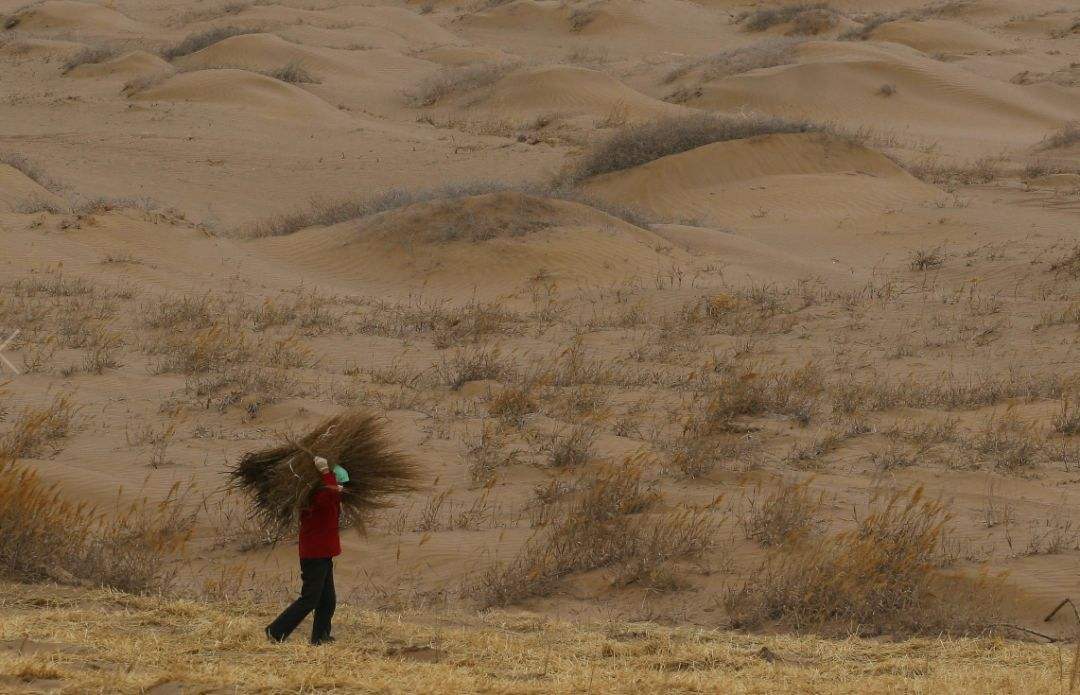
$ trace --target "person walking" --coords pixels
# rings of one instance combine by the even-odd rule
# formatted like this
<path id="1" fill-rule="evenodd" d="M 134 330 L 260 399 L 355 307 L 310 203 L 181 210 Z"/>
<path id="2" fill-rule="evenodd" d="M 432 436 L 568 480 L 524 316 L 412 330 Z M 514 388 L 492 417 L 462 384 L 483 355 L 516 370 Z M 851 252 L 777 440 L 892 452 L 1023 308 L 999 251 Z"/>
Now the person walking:
<path id="1" fill-rule="evenodd" d="M 284 642 L 309 613 L 314 612 L 311 640 L 313 646 L 335 641 L 331 634 L 332 620 L 336 607 L 336 598 L 333 573 L 333 558 L 340 555 L 339 519 L 342 486 L 350 480 L 344 468 L 335 465 L 332 472 L 328 462 L 324 457 L 314 457 L 314 463 L 322 478 L 322 484 L 313 494 L 308 506 L 300 512 L 299 552 L 302 586 L 300 596 L 265 628 L 266 637 L 275 642 Z"/>

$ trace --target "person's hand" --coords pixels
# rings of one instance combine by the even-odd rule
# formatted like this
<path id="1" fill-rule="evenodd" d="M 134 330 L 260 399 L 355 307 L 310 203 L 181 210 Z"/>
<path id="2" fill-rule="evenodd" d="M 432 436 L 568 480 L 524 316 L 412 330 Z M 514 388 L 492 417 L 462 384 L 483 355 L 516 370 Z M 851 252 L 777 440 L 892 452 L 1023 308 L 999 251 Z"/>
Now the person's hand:
<path id="1" fill-rule="evenodd" d="M 329 464 L 327 459 L 319 456 L 314 456 L 314 464 L 320 473 L 324 474 L 329 472 Z"/>

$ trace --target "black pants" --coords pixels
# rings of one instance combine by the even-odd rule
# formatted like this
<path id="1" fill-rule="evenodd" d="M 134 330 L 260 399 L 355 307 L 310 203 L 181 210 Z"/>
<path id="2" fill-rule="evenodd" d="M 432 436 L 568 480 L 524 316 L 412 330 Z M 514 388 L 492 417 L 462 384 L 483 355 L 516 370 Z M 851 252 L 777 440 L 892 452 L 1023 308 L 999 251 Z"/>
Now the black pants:
<path id="1" fill-rule="evenodd" d="M 314 618 L 311 639 L 312 644 L 319 644 L 331 636 L 331 622 L 336 606 L 336 598 L 333 575 L 333 558 L 300 559 L 302 586 L 300 597 L 281 613 L 266 629 L 268 636 L 277 641 L 283 641 L 290 635 L 309 613 L 314 612 Z"/>

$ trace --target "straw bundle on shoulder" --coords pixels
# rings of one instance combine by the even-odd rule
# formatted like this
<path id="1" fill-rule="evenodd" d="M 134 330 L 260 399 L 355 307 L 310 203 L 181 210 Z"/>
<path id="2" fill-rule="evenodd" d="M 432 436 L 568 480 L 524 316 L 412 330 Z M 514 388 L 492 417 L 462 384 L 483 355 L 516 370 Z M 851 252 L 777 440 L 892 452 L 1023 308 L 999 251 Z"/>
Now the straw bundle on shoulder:
<path id="1" fill-rule="evenodd" d="M 414 490 L 417 470 L 409 458 L 394 449 L 385 434 L 379 418 L 366 412 L 354 410 L 332 417 L 298 440 L 286 437 L 282 444 L 273 448 L 247 453 L 228 472 L 232 486 L 253 496 L 253 517 L 267 529 L 287 531 L 297 524 L 300 512 L 307 506 L 313 493 L 323 483 L 313 461 L 314 455 L 326 458 L 331 466 L 340 465 L 348 472 L 350 480 L 344 487 L 341 499 L 342 512 L 346 522 L 362 522 L 365 514 L 386 506 L 386 496 Z"/>

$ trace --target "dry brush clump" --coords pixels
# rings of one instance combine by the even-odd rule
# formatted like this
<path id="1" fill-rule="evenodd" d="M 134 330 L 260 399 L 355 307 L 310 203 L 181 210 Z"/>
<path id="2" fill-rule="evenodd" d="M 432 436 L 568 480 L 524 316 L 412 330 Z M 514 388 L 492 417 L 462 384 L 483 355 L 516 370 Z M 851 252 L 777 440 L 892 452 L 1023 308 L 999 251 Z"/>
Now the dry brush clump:
<path id="1" fill-rule="evenodd" d="M 691 74 L 695 74 L 697 83 L 704 83 L 757 69 L 772 67 L 792 63 L 796 60 L 796 49 L 803 40 L 787 38 L 776 38 L 721 52 L 679 64 L 664 76 L 663 83 L 671 83 Z M 681 90 L 666 99 L 670 101 L 685 101 L 689 93 Z"/>
<path id="2" fill-rule="evenodd" d="M 102 63 L 119 55 L 119 49 L 114 46 L 106 44 L 96 44 L 82 48 L 68 59 L 62 66 L 62 73 L 66 74 L 70 72 L 81 65 Z"/>
<path id="3" fill-rule="evenodd" d="M 369 513 L 385 506 L 387 497 L 414 490 L 418 471 L 411 459 L 395 449 L 378 418 L 362 411 L 348 411 L 323 422 L 302 438 L 285 437 L 285 442 L 273 448 L 245 454 L 228 472 L 231 486 L 251 496 L 254 505 L 253 516 L 267 530 L 287 530 L 296 526 L 300 514 L 315 490 L 323 484 L 313 461 L 314 455 L 326 458 L 332 466 L 341 466 L 349 473 L 350 482 L 343 487 L 341 501 L 343 518 L 349 523 L 362 525 Z"/>
<path id="4" fill-rule="evenodd" d="M 0 459 L 12 459 L 34 457 L 40 454 L 45 446 L 68 436 L 78 409 L 69 395 L 58 395 L 41 407 L 28 406 L 21 411 L 8 431 L 0 437 Z"/>
<path id="5" fill-rule="evenodd" d="M 162 50 L 161 54 L 164 59 L 170 61 L 197 52 L 228 38 L 241 35 L 257 33 L 255 29 L 246 29 L 233 26 L 217 27 L 190 34 L 177 44 Z"/>
<path id="6" fill-rule="evenodd" d="M 618 566 L 612 582 L 619 585 L 651 581 L 666 573 L 659 571 L 677 560 L 699 554 L 714 545 L 717 523 L 710 510 L 685 508 L 674 512 L 652 515 L 644 513 L 658 500 L 658 494 L 643 481 L 644 464 L 641 459 L 631 459 L 622 464 L 605 467 L 583 483 L 572 501 L 544 516 L 551 521 L 542 534 L 531 539 L 512 562 L 490 567 L 468 591 L 484 606 L 509 605 L 531 597 L 549 594 L 561 579 L 572 574 L 605 567 Z"/>
<path id="7" fill-rule="evenodd" d="M 1051 264 L 1050 271 L 1059 274 L 1074 278 L 1080 278 L 1080 243 L 1071 250 L 1072 251 L 1057 261 Z"/>
<path id="8" fill-rule="evenodd" d="M 819 530 L 822 523 L 821 514 L 824 503 L 824 493 L 815 494 L 811 489 L 811 479 L 800 482 L 780 480 L 776 486 L 766 493 L 759 488 L 755 497 L 747 497 L 747 509 L 740 521 L 747 539 L 753 540 L 765 547 L 796 546 L 808 540 Z"/>
<path id="9" fill-rule="evenodd" d="M 59 191 L 60 186 L 36 164 L 24 156 L 20 154 L 12 152 L 2 152 L 0 155 L 0 164 L 5 164 L 17 170 L 30 179 L 44 188 L 53 192 Z"/>
<path id="10" fill-rule="evenodd" d="M 876 500 L 854 529 L 821 538 L 791 551 L 771 555 L 754 580 L 727 595 L 724 602 L 733 626 L 755 628 L 771 624 L 799 630 L 836 630 L 851 634 L 874 635 L 885 633 L 918 634 L 968 634 L 986 632 L 1008 610 L 1003 581 L 987 576 L 972 578 L 946 575 L 938 569 L 943 534 L 950 517 L 942 503 L 925 499 L 921 488 Z"/>
<path id="11" fill-rule="evenodd" d="M 1058 149 L 1071 146 L 1080 142 L 1080 121 L 1069 122 L 1059 130 L 1045 138 L 1038 148 L 1044 150 Z"/>
<path id="12" fill-rule="evenodd" d="M 635 167 L 663 157 L 687 151 L 713 143 L 741 139 L 770 134 L 820 132 L 826 129 L 822 126 L 805 121 L 793 121 L 775 117 L 755 116 L 725 117 L 708 114 L 691 114 L 663 118 L 656 121 L 629 126 L 591 147 L 568 176 L 571 184 L 594 176 Z"/>
<path id="13" fill-rule="evenodd" d="M 836 12 L 824 1 L 814 3 L 799 3 L 778 7 L 761 9 L 742 14 L 738 19 L 746 32 L 762 32 L 779 25 L 791 23 L 788 35 L 814 35 L 835 27 L 838 21 Z"/>
<path id="14" fill-rule="evenodd" d="M 175 487 L 160 504 L 143 501 L 126 508 L 120 503 L 116 515 L 104 515 L 85 505 L 68 502 L 56 488 L 45 483 L 33 472 L 9 462 L 0 463 L 0 575 L 22 581 L 53 581 L 114 588 L 122 591 L 143 593 L 160 591 L 168 588 L 175 575 L 167 561 L 176 556 L 186 542 L 192 526 L 193 516 L 183 492 Z"/>
<path id="15" fill-rule="evenodd" d="M 274 79 L 293 84 L 317 84 L 321 81 L 309 71 L 300 60 L 294 60 L 277 69 L 265 73 Z"/>
<path id="16" fill-rule="evenodd" d="M 405 93 L 406 102 L 411 106 L 418 108 L 432 106 L 453 94 L 480 89 L 491 85 L 521 65 L 517 62 L 494 62 L 446 68 L 423 80 L 415 87 Z"/>

